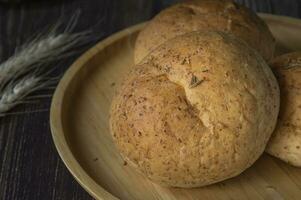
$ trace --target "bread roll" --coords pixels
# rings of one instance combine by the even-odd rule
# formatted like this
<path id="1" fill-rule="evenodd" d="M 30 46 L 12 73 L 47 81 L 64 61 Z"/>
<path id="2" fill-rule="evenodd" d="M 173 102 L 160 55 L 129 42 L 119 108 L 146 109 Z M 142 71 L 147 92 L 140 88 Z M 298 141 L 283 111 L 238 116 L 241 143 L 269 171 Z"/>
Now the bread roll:
<path id="1" fill-rule="evenodd" d="M 283 55 L 274 59 L 271 66 L 275 71 L 280 87 L 281 98 L 281 102 L 279 118 L 275 131 L 271 139 L 268 144 L 266 151 L 270 154 L 278 158 L 295 166 L 301 167 L 301 52 L 296 52 Z"/>
<path id="2" fill-rule="evenodd" d="M 183 3 L 177 4 L 160 12 L 155 18 L 151 20 L 138 36 L 135 47 L 135 63 L 137 63 L 143 59 L 148 53 L 167 40 L 179 35 L 194 31 L 203 30 L 216 30 L 234 34 L 237 37 L 243 40 L 258 51 L 266 60 L 270 60 L 273 56 L 275 45 L 275 41 L 266 24 L 254 13 L 248 9 L 229 0 L 200 0 L 198 1 L 190 1 Z"/>
<path id="3" fill-rule="evenodd" d="M 276 123 L 279 105 L 279 92 L 276 80 L 267 64 L 257 52 L 233 36 L 220 32 L 193 32 L 170 40 L 155 50 L 148 56 L 127 75 L 112 103 L 110 125 L 114 140 L 124 158 L 152 180 L 162 185 L 180 187 L 196 187 L 211 184 L 237 175 L 247 168 L 251 166 L 264 150 Z"/>

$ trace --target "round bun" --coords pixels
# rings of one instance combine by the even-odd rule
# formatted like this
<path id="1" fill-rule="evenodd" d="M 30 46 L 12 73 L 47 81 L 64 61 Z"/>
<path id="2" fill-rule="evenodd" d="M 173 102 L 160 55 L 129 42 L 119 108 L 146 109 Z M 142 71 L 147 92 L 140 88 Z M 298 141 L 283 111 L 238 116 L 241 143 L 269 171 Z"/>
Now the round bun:
<path id="1" fill-rule="evenodd" d="M 215 30 L 234 34 L 237 37 L 243 40 L 258 51 L 266 60 L 270 60 L 273 56 L 275 45 L 275 40 L 266 24 L 254 13 L 245 7 L 228 0 L 203 0 L 199 1 L 190 1 L 183 3 L 177 4 L 162 11 L 153 19 L 149 23 L 140 33 L 136 41 L 135 50 L 135 63 L 137 63 L 143 59 L 146 55 L 158 46 L 171 38 L 193 31 L 202 31 Z"/>
<path id="2" fill-rule="evenodd" d="M 211 184 L 237 175 L 250 166 L 263 152 L 276 123 L 279 105 L 279 90 L 275 78 L 270 69 L 260 55 L 254 50 L 233 36 L 222 32 L 192 32 L 170 40 L 155 50 L 148 56 L 127 75 L 120 89 L 112 103 L 110 124 L 113 137 L 123 157 L 152 180 L 163 185 L 181 187 L 196 187 Z"/>
<path id="3" fill-rule="evenodd" d="M 280 108 L 279 119 L 275 131 L 272 136 L 268 144 L 266 151 L 270 154 L 278 158 L 295 166 L 301 167 L 301 52 L 292 53 L 286 54 L 276 58 L 272 62 L 271 67 L 273 68 L 278 79 L 279 84 L 281 93 L 281 104 Z"/>

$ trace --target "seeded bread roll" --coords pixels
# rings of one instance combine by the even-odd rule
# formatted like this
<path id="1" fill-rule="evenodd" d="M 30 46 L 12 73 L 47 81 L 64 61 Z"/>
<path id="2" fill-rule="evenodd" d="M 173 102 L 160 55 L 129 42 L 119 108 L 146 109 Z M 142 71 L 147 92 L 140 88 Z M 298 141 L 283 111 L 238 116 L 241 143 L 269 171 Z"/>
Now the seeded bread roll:
<path id="1" fill-rule="evenodd" d="M 279 105 L 279 90 L 275 78 L 270 69 L 260 55 L 243 42 L 230 35 L 220 32 L 194 32 L 172 39 L 155 50 L 128 74 L 112 103 L 110 120 L 111 130 L 114 140 L 124 159 L 152 180 L 162 185 L 188 188 L 208 185 L 237 175 L 252 165 L 264 150 L 276 123 Z"/>
<path id="2" fill-rule="evenodd" d="M 200 0 L 198 1 L 190 1 L 183 3 L 177 4 L 164 10 L 154 17 L 140 33 L 137 39 L 135 47 L 135 63 L 137 63 L 143 59 L 148 53 L 167 40 L 179 35 L 194 31 L 215 30 L 234 34 L 237 37 L 243 40 L 258 51 L 266 60 L 270 60 L 273 56 L 275 45 L 275 40 L 266 24 L 254 13 L 245 7 L 237 4 L 229 0 Z"/>
<path id="3" fill-rule="evenodd" d="M 279 119 L 274 133 L 268 144 L 266 151 L 270 154 L 278 158 L 295 166 L 301 167 L 301 52 L 296 52 L 283 55 L 274 59 L 271 65 L 277 77 L 280 86 L 281 96 L 281 104 L 280 108 Z"/>

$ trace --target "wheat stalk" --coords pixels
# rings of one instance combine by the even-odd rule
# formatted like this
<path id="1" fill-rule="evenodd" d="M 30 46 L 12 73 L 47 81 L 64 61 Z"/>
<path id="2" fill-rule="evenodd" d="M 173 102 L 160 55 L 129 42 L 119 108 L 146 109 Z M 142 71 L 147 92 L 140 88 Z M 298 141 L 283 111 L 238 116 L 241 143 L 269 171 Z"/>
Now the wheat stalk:
<path id="1" fill-rule="evenodd" d="M 71 18 L 70 22 L 67 25 L 63 33 L 57 33 L 61 22 L 58 22 L 49 32 L 49 33 L 43 36 L 39 35 L 31 41 L 25 44 L 20 48 L 15 48 L 17 49 L 14 55 L 4 62 L 0 64 L 0 89 L 2 89 L 10 80 L 28 72 L 34 68 L 42 66 L 46 63 L 60 59 L 71 55 L 75 53 L 75 48 L 84 44 L 92 40 L 91 32 L 87 31 L 76 33 L 71 33 L 75 26 L 79 17 L 80 13 L 78 10 Z M 68 51 L 73 49 L 73 51 L 69 52 Z"/>
<path id="2" fill-rule="evenodd" d="M 68 56 L 73 52 L 65 53 L 70 49 L 82 44 L 89 39 L 89 34 L 90 33 L 86 32 L 72 34 L 68 33 L 64 33 L 56 35 L 52 35 L 46 38 L 30 43 L 22 48 L 23 49 L 11 57 L 6 61 L 0 65 L 0 87 L 2 87 L 10 80 L 14 77 L 21 75 L 45 63 L 53 61 Z"/>
<path id="3" fill-rule="evenodd" d="M 15 106 L 21 103 L 25 103 L 22 100 L 25 96 L 32 92 L 43 88 L 51 84 L 52 82 L 50 78 L 46 81 L 43 80 L 42 76 L 32 75 L 30 74 L 16 81 L 11 82 L 8 84 L 0 95 L 0 116 L 6 115 L 5 114 L 5 113 Z"/>
<path id="4" fill-rule="evenodd" d="M 71 33 L 76 25 L 81 11 L 76 11 L 74 15 L 71 18 L 65 29 L 61 33 L 57 33 L 61 25 L 60 21 L 51 29 L 45 34 L 36 35 L 32 40 L 26 43 L 21 47 L 16 49 L 16 53 L 4 62 L 0 64 L 0 116 L 6 115 L 6 112 L 15 106 L 21 103 L 24 103 L 24 97 L 34 91 L 48 87 L 55 80 L 45 77 L 53 70 L 45 70 L 48 63 L 71 55 L 77 52 L 75 48 L 83 45 L 97 38 L 93 38 L 90 31 L 86 31 L 77 33 Z"/>

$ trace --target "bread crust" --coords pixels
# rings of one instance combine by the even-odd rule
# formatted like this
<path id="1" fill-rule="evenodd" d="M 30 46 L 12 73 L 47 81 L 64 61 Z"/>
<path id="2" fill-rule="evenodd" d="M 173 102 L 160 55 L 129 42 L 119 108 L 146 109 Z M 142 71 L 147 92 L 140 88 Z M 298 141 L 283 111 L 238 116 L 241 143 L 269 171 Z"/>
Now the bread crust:
<path id="1" fill-rule="evenodd" d="M 279 83 L 281 96 L 281 104 L 280 108 L 279 119 L 275 131 L 272 136 L 267 146 L 266 151 L 270 154 L 292 165 L 296 166 L 301 167 L 301 52 L 296 52 L 285 54 L 276 58 L 272 61 L 271 66 L 275 73 Z"/>
<path id="2" fill-rule="evenodd" d="M 166 41 L 176 36 L 195 31 L 205 31 L 216 30 L 234 34 L 237 37 L 243 40 L 256 50 L 263 56 L 265 60 L 270 60 L 273 56 L 275 45 L 275 40 L 266 24 L 254 13 L 245 7 L 237 4 L 229 0 L 202 0 L 198 1 L 190 1 L 172 6 L 162 11 L 150 21 L 144 29 L 139 33 L 135 46 L 135 63 L 137 63 L 143 59 L 147 54 Z"/>
<path id="3" fill-rule="evenodd" d="M 162 185 L 180 187 L 199 187 L 227 179 L 237 175 L 254 163 L 264 150 L 267 142 L 275 126 L 279 107 L 279 90 L 274 76 L 262 57 L 247 45 L 233 36 L 222 32 L 193 32 L 172 39 L 159 47 L 148 56 L 127 75 L 112 103 L 110 124 L 113 137 L 116 144 L 122 155 L 133 165 L 152 180 Z"/>

